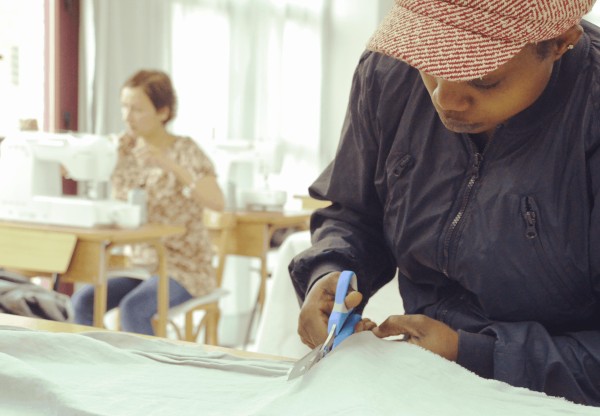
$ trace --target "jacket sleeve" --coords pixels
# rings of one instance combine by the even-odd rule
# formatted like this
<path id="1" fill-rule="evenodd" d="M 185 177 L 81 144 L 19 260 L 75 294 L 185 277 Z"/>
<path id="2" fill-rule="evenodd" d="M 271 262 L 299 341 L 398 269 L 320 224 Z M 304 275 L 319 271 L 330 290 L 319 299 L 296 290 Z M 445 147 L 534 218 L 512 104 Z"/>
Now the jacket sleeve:
<path id="1" fill-rule="evenodd" d="M 302 302 L 310 286 L 321 276 L 331 271 L 352 270 L 357 274 L 359 289 L 365 297 L 363 303 L 379 288 L 392 278 L 395 272 L 395 262 L 383 238 L 382 227 L 382 203 L 374 184 L 379 148 L 378 139 L 379 135 L 376 117 L 376 108 L 379 97 L 379 85 L 373 73 L 378 57 L 372 53 L 365 51 L 354 74 L 348 108 L 342 129 L 340 143 L 334 160 L 309 188 L 310 195 L 316 199 L 332 201 L 331 206 L 315 211 L 311 218 L 312 247 L 294 258 L 288 267 L 298 298 Z"/>
<path id="2" fill-rule="evenodd" d="M 535 322 L 496 323 L 490 325 L 479 334 L 459 331 L 459 352 L 457 363 L 485 378 L 493 378 L 515 386 L 524 387 L 554 396 L 560 396 L 577 403 L 600 406 L 600 331 L 596 330 L 568 332 L 558 335 L 552 335 L 540 324 Z"/>

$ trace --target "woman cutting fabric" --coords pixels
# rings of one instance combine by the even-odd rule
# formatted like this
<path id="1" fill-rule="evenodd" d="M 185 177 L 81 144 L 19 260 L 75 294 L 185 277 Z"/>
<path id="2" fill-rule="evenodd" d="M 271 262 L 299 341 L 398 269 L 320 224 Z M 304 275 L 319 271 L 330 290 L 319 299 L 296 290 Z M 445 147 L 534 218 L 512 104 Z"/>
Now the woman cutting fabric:
<path id="1" fill-rule="evenodd" d="M 184 234 L 168 238 L 164 242 L 167 253 L 169 281 L 169 305 L 174 306 L 191 298 L 209 293 L 215 286 L 215 277 L 212 265 L 212 251 L 207 232 L 202 223 L 203 208 L 222 210 L 224 206 L 224 197 L 217 183 L 213 164 L 203 151 L 191 138 L 172 135 L 165 127 L 176 115 L 176 97 L 170 78 L 164 72 L 152 70 L 141 70 L 126 81 L 121 90 L 122 117 L 128 129 L 119 139 L 118 161 L 112 177 L 112 189 L 116 198 L 126 200 L 131 191 L 141 189 L 147 194 L 147 218 L 149 222 L 185 225 L 186 230 Z M 146 280 L 124 277 L 111 278 L 108 282 L 107 310 L 119 307 L 121 328 L 126 331 L 153 335 L 151 319 L 157 310 L 157 291 L 158 277 L 154 276 Z M 72 297 L 75 311 L 75 319 L 77 323 L 92 325 L 94 286 L 88 285 L 77 291 Z M 156 263 L 154 249 L 140 245 L 133 247 L 132 263 L 152 269 Z"/>
<path id="2" fill-rule="evenodd" d="M 379 337 L 402 335 L 411 342 L 457 363 L 479 375 L 586 404 L 600 406 L 600 202 L 600 43 L 600 29 L 580 19 L 592 8 L 594 0 L 398 0 L 370 42 L 356 69 L 349 105 L 336 158 L 310 188 L 311 197 L 332 201 L 332 206 L 318 210 L 311 219 L 312 247 L 292 260 L 290 271 L 299 298 L 303 301 L 298 329 L 303 342 L 312 347 L 324 341 L 338 277 L 343 269 L 355 271 L 364 303 L 397 273 L 406 315 L 393 315 L 378 326 L 365 318 L 355 330 L 371 330 Z M 348 307 L 359 305 L 360 296 L 352 292 L 346 300 Z"/>

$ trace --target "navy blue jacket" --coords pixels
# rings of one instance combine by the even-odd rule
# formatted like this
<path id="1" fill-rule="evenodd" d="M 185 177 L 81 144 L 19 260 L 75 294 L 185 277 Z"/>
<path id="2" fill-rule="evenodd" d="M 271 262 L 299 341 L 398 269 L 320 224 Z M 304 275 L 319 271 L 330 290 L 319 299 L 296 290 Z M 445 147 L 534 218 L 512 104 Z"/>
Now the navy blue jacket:
<path id="1" fill-rule="evenodd" d="M 548 86 L 533 105 L 499 127 L 489 145 L 480 153 L 468 135 L 450 132 L 443 126 L 417 71 L 403 62 L 372 52 L 364 52 L 355 73 L 348 109 L 336 157 L 309 189 L 311 196 L 333 202 L 332 206 L 316 211 L 311 219 L 313 246 L 293 260 L 289 269 L 299 298 L 303 299 L 310 285 L 326 272 L 348 269 L 357 272 L 359 289 L 367 299 L 398 273 L 400 290 L 406 314 L 425 314 L 459 331 L 458 363 L 480 375 L 570 399 L 575 402 L 600 406 L 600 33 L 597 27 L 584 23 L 585 33 L 576 47 L 556 62 Z"/>

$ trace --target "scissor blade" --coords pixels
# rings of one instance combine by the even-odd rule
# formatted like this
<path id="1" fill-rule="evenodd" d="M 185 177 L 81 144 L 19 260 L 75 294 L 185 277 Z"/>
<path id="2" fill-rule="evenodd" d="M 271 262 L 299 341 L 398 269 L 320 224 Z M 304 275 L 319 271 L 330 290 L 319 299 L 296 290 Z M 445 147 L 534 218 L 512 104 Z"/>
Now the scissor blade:
<path id="1" fill-rule="evenodd" d="M 290 371 L 288 375 L 288 380 L 294 379 L 306 373 L 316 362 L 320 357 L 323 344 L 321 344 L 296 362 Z"/>
<path id="2" fill-rule="evenodd" d="M 324 343 L 318 346 L 296 362 L 288 374 L 288 381 L 296 378 L 304 374 L 318 362 L 331 350 L 334 338 L 336 327 L 335 323 L 328 335 L 328 336 Z"/>
<path id="3" fill-rule="evenodd" d="M 336 325 L 333 325 L 324 343 L 323 343 L 307 354 L 296 362 L 288 375 L 288 380 L 292 380 L 304 374 L 323 358 L 330 351 L 333 344 L 333 340 L 335 335 L 335 331 Z"/>

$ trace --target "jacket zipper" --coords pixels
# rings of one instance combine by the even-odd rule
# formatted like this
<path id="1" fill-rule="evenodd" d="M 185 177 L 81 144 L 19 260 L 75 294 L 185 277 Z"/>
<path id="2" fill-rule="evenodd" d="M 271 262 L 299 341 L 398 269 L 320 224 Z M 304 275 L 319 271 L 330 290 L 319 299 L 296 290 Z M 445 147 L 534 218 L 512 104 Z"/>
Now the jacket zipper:
<path id="1" fill-rule="evenodd" d="M 536 238 L 537 234 L 536 227 L 537 216 L 535 211 L 533 210 L 532 199 L 531 197 L 526 197 L 525 202 L 525 211 L 523 214 L 526 224 L 526 232 L 525 234 L 528 239 L 532 239 Z"/>
<path id="2" fill-rule="evenodd" d="M 443 247 L 444 257 L 444 263 L 442 271 L 447 278 L 448 276 L 448 272 L 450 252 L 450 248 L 456 229 L 460 222 L 466 210 L 474 186 L 479 176 L 481 164 L 483 160 L 482 154 L 476 151 L 474 155 L 473 171 L 467 183 L 466 188 L 459 211 L 451 222 Z"/>
<path id="3" fill-rule="evenodd" d="M 538 231 L 539 226 L 538 221 L 538 217 L 540 210 L 534 197 L 530 196 L 523 197 L 522 210 L 522 216 L 526 223 L 525 236 L 531 242 L 538 260 L 544 269 L 548 279 L 551 279 L 569 303 L 575 307 L 587 307 L 590 303 L 582 303 L 582 299 L 578 299 L 567 282 L 568 278 L 568 274 L 560 267 L 560 262 L 553 263 L 551 252 L 546 252 L 543 245 L 543 237 Z"/>

